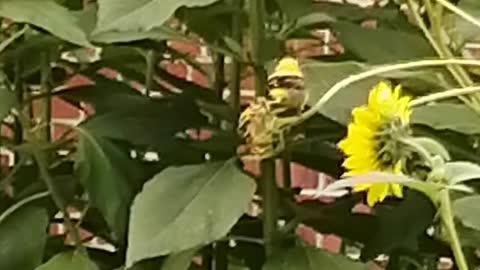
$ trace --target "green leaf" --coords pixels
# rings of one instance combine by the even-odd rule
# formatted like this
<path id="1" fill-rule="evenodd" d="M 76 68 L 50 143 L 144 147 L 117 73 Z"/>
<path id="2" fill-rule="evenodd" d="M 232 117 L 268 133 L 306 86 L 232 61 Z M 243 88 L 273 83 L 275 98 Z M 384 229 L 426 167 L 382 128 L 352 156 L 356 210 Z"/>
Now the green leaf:
<path id="1" fill-rule="evenodd" d="M 365 65 L 351 61 L 335 63 L 331 63 L 309 60 L 305 60 L 301 65 L 305 78 L 306 88 L 309 92 L 309 99 L 308 104 L 313 105 L 324 95 L 329 88 L 339 81 L 353 74 L 361 72 L 367 66 Z M 323 106 L 321 113 L 333 120 L 343 124 L 347 124 L 351 117 L 351 110 L 355 107 L 366 103 L 370 89 L 379 81 L 379 78 L 372 78 L 349 85 L 340 91 Z"/>
<path id="2" fill-rule="evenodd" d="M 187 38 L 181 34 L 170 28 L 165 26 L 159 26 L 147 31 L 136 31 L 132 30 L 126 31 L 107 31 L 94 34 L 90 37 L 92 41 L 103 43 L 110 43 L 129 42 L 147 39 L 152 40 L 158 41 L 169 40 L 187 40 Z"/>
<path id="3" fill-rule="evenodd" d="M 196 248 L 192 248 L 194 249 L 190 249 L 176 253 L 172 254 L 169 256 L 167 258 L 164 262 L 161 269 L 164 270 L 187 270 L 191 264 L 193 256 L 196 254 L 197 250 Z"/>
<path id="4" fill-rule="evenodd" d="M 480 116 L 474 111 L 464 105 L 458 104 L 441 103 L 439 104 L 428 105 L 415 108 L 413 109 L 411 122 L 414 124 L 419 124 L 426 125 L 438 130 L 442 130 L 447 129 L 466 134 L 480 134 Z"/>
<path id="5" fill-rule="evenodd" d="M 478 36 L 480 35 L 480 27 L 476 26 L 462 18 L 456 15 L 452 15 L 454 20 L 454 23 L 452 29 L 453 33 L 459 35 L 460 42 L 478 40 Z M 480 19 L 480 3 L 475 0 L 462 0 L 457 3 L 458 7 L 464 11 L 478 20 Z"/>
<path id="6" fill-rule="evenodd" d="M 458 199 L 454 201 L 453 206 L 454 213 L 457 218 L 461 221 L 463 225 L 469 228 L 480 230 L 480 195 L 476 195 L 472 196 L 469 196 Z"/>
<path id="7" fill-rule="evenodd" d="M 185 250 L 209 243 L 226 235 L 231 228 L 244 212 L 255 191 L 256 187 L 254 180 L 245 174 L 234 164 L 234 159 L 224 162 L 215 162 L 199 165 L 193 165 L 178 167 L 171 167 L 158 174 L 145 184 L 143 191 L 137 196 L 132 207 L 129 231 L 129 245 L 127 249 L 127 267 L 138 261 Z"/>
<path id="8" fill-rule="evenodd" d="M 125 233 L 127 224 L 129 208 L 134 195 L 131 186 L 130 180 L 134 167 L 129 157 L 114 144 L 108 140 L 100 138 L 90 131 L 80 127 L 78 130 L 80 134 L 75 161 L 75 172 L 84 186 L 88 194 L 93 206 L 99 209 L 110 227 L 115 233 L 116 238 L 121 240 Z"/>
<path id="9" fill-rule="evenodd" d="M 191 7 L 208 5 L 217 1 L 218 0 L 145 0 L 129 1 L 107 0 L 99 0 L 98 21 L 94 33 L 98 33 L 115 30 L 116 31 L 147 31 L 153 29 L 151 28 L 162 26 L 167 19 L 180 7 L 184 6 Z"/>
<path id="10" fill-rule="evenodd" d="M 445 165 L 446 170 L 447 178 L 451 184 L 455 184 L 474 179 L 480 179 L 480 166 L 476 164 L 470 162 L 460 161 L 456 161 L 454 162 L 450 162 Z"/>
<path id="11" fill-rule="evenodd" d="M 308 0 L 298 0 L 294 1 L 288 0 L 276 0 L 280 8 L 287 16 L 290 20 L 293 20 L 305 15 L 310 12 L 311 12 L 313 5 L 312 1 Z"/>
<path id="12" fill-rule="evenodd" d="M 339 270 L 364 270 L 368 269 L 367 265 L 357 262 L 352 261 L 344 256 L 337 254 L 333 254 L 323 250 L 310 247 L 296 247 L 284 251 L 269 259 L 264 266 L 262 270 L 316 270 L 320 269 Z"/>
<path id="13" fill-rule="evenodd" d="M 48 31 L 54 35 L 62 39 L 77 45 L 88 47 L 92 46 L 89 42 L 86 34 L 77 23 L 76 18 L 66 9 L 52 0 L 2 0 L 0 3 L 0 16 L 5 17 L 17 22 L 29 23 Z"/>
<path id="14" fill-rule="evenodd" d="M 335 22 L 333 26 L 342 45 L 345 47 L 346 51 L 351 53 L 363 60 L 373 64 L 387 63 L 402 60 L 410 60 L 419 58 L 432 57 L 436 56 L 436 54 L 420 32 L 406 31 L 402 31 L 384 28 L 368 29 L 356 24 L 345 22 Z"/>
<path id="15" fill-rule="evenodd" d="M 0 223 L 0 269 L 5 270 L 32 270 L 42 262 L 43 253 L 47 237 L 48 217 L 45 209 L 33 207 L 22 208 L 13 213 Z"/>
<path id="16" fill-rule="evenodd" d="M 442 159 L 447 161 L 450 160 L 450 156 L 448 152 L 443 145 L 436 141 L 436 140 L 426 137 L 416 137 L 410 139 L 412 142 L 419 145 L 429 152 L 431 154 L 440 156 Z"/>
<path id="17" fill-rule="evenodd" d="M 71 252 L 67 252 L 61 253 L 56 255 L 44 264 L 36 268 L 35 270 L 64 270 L 68 269 L 69 270 L 99 270 L 98 266 L 94 262 L 89 259 L 88 255 L 80 251 L 75 251 Z"/>

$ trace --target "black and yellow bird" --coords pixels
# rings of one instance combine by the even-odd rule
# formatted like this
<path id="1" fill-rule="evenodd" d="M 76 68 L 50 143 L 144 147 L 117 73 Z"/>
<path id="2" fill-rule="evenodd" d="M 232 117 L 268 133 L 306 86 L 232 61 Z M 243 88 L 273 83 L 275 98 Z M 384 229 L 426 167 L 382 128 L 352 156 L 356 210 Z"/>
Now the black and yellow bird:
<path id="1" fill-rule="evenodd" d="M 296 59 L 288 56 L 279 60 L 279 61 L 275 67 L 273 72 L 268 78 L 268 85 L 269 89 L 268 94 L 269 98 L 275 102 L 277 106 L 281 106 L 288 110 L 289 114 L 298 114 L 303 110 L 306 104 L 308 97 L 307 91 L 305 89 L 304 76 Z"/>

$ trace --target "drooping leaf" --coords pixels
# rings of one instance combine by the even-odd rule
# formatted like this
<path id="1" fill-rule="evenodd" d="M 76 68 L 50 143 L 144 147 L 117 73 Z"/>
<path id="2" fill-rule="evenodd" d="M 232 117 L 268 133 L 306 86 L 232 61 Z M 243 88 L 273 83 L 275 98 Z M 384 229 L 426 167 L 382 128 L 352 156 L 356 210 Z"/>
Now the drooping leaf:
<path id="1" fill-rule="evenodd" d="M 109 226 L 115 233 L 115 239 L 122 241 L 126 230 L 130 204 L 133 198 L 135 187 L 132 179 L 136 175 L 136 171 L 135 163 L 122 151 L 114 144 L 107 140 L 97 136 L 89 130 L 79 127 L 80 138 L 78 144 L 75 160 L 75 170 L 81 182 L 84 186 L 94 207 L 98 208 L 102 213 Z"/>
<path id="2" fill-rule="evenodd" d="M 78 25 L 75 17 L 65 8 L 58 4 L 53 0 L 2 0 L 0 3 L 0 16 L 5 17 L 17 22 L 29 23 L 39 27 L 48 31 L 54 35 L 62 39 L 77 45 L 88 47 L 92 46 L 88 40 L 86 34 Z"/>
<path id="3" fill-rule="evenodd" d="M 458 104 L 441 103 L 439 104 L 428 105 L 414 108 L 411 119 L 411 123 L 426 125 L 435 129 L 440 130 L 448 129 L 454 131 L 466 134 L 480 134 L 480 116 L 471 109 L 464 105 Z"/>
<path id="4" fill-rule="evenodd" d="M 480 230 L 480 217 L 478 214 L 480 211 L 480 195 L 475 195 L 473 196 L 469 196 L 458 199 L 454 201 L 453 206 L 454 213 L 457 218 L 461 221 L 463 225 L 471 229 Z"/>
<path id="5" fill-rule="evenodd" d="M 162 26 L 167 19 L 174 13 L 176 9 L 182 6 L 192 7 L 197 6 L 202 6 L 210 4 L 217 0 L 153 0 L 125 1 L 121 2 L 116 0 L 101 0 L 97 2 L 99 6 L 97 26 L 93 34 L 114 30 L 119 31 L 147 31 L 155 27 Z"/>
<path id="6" fill-rule="evenodd" d="M 137 196 L 132 207 L 132 213 L 130 218 L 129 243 L 127 251 L 127 267 L 138 261 L 188 249 L 217 240 L 225 235 L 243 213 L 252 197 L 255 190 L 255 182 L 248 176 L 244 174 L 234 165 L 234 161 L 230 160 L 226 162 L 218 162 L 169 168 L 158 174 L 145 184 L 143 191 Z"/>
<path id="7" fill-rule="evenodd" d="M 445 166 L 446 170 L 447 178 L 451 184 L 455 184 L 470 180 L 476 179 L 480 179 L 480 166 L 474 163 L 462 161 L 455 161 L 453 162 L 448 162 Z"/>
<path id="8" fill-rule="evenodd" d="M 162 266 L 161 270 L 187 270 L 192 262 L 193 257 L 197 251 L 197 249 L 193 248 L 195 249 L 190 249 L 176 253 L 172 254 L 169 256 L 167 258 L 164 262 Z"/>
<path id="9" fill-rule="evenodd" d="M 347 61 L 349 62 L 330 63 L 310 60 L 303 63 L 301 67 L 305 77 L 306 87 L 309 92 L 309 105 L 315 104 L 326 92 L 332 86 L 339 81 L 353 74 L 361 72 L 366 66 L 356 62 Z M 321 113 L 333 120 L 343 124 L 348 123 L 351 116 L 351 110 L 355 107 L 366 103 L 369 91 L 378 82 L 379 78 L 370 78 L 347 86 L 330 99 L 328 103 L 323 106 Z"/>
<path id="10" fill-rule="evenodd" d="M 347 51 L 353 54 L 362 60 L 372 64 L 378 64 L 406 60 L 437 56 L 432 48 L 420 32 L 403 31 L 393 30 L 385 28 L 368 29 L 356 24 L 345 22 L 337 22 L 332 25 L 337 34 L 340 41 Z"/>
<path id="11" fill-rule="evenodd" d="M 45 209 L 33 207 L 26 207 L 18 210 L 0 222 L 0 269 L 5 270 L 32 270 L 42 262 L 43 254 L 47 236 L 48 217 Z"/>
<path id="12" fill-rule="evenodd" d="M 368 269 L 366 264 L 355 262 L 344 256 L 337 254 L 329 253 L 329 252 L 311 247 L 305 247 L 299 246 L 284 251 L 271 257 L 266 263 L 262 270 L 315 270 L 320 269 L 343 270 L 347 269 L 352 270 L 364 270 Z"/>
<path id="13" fill-rule="evenodd" d="M 66 252 L 58 254 L 52 258 L 44 264 L 36 268 L 35 270 L 67 270 L 65 269 L 72 270 L 99 270 L 98 266 L 92 261 L 91 261 L 86 253 L 79 251 L 74 251 L 70 252 Z"/>

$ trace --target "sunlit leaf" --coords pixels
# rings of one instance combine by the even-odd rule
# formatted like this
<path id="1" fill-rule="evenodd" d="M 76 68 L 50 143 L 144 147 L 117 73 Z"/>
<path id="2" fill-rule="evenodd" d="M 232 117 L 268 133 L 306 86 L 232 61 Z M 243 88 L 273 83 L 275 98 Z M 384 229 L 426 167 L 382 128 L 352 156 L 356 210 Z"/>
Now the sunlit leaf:
<path id="1" fill-rule="evenodd" d="M 410 139 L 413 143 L 417 144 L 422 147 L 426 150 L 431 154 L 439 156 L 445 160 L 450 160 L 450 156 L 448 152 L 443 145 L 436 141 L 436 140 L 426 137 L 415 137 Z"/>
<path id="2" fill-rule="evenodd" d="M 22 22 L 29 23 L 44 29 L 50 32 L 54 35 L 67 41 L 82 46 L 91 47 L 86 34 L 78 25 L 75 17 L 65 8 L 58 4 L 53 0 L 2 0 L 0 3 L 0 16 L 5 17 L 17 22 Z"/>
<path id="3" fill-rule="evenodd" d="M 446 170 L 447 178 L 451 184 L 456 184 L 465 181 L 476 179 L 480 179 L 480 166 L 476 164 L 470 162 L 460 161 L 456 161 L 454 162 L 450 162 L 446 164 Z"/>
<path id="4" fill-rule="evenodd" d="M 268 259 L 262 270 L 316 270 L 320 269 L 343 270 L 347 269 L 352 270 L 364 270 L 368 269 L 367 265 L 359 262 L 355 262 L 342 255 L 330 253 L 323 250 L 310 247 L 296 247 L 287 250 Z"/>
<path id="5" fill-rule="evenodd" d="M 411 119 L 411 123 L 426 125 L 438 130 L 448 129 L 454 131 L 466 134 L 480 134 L 480 116 L 474 111 L 464 105 L 458 104 L 441 103 L 439 104 L 428 105 L 414 108 Z"/>
<path id="6" fill-rule="evenodd" d="M 56 255 L 44 264 L 36 268 L 35 270 L 67 270 L 65 269 L 72 270 L 99 270 L 98 266 L 94 262 L 89 259 L 88 255 L 80 251 L 74 251 L 70 252 L 61 253 Z"/>
<path id="7" fill-rule="evenodd" d="M 145 0 L 129 1 L 107 0 L 99 0 L 97 5 L 99 5 L 97 26 L 94 32 L 96 34 L 102 32 L 110 31 L 114 30 L 119 31 L 147 31 L 163 25 L 166 20 L 174 13 L 176 9 L 182 6 L 190 7 L 207 5 L 217 1 L 218 0 Z"/>
<path id="8" fill-rule="evenodd" d="M 19 270 L 17 269 L 32 270 L 42 262 L 44 249 L 47 237 L 48 218 L 46 210 L 39 208 L 29 207 L 27 208 L 21 208 L 0 222 L 0 269 L 5 270 Z"/>
<path id="9" fill-rule="evenodd" d="M 242 173 L 231 160 L 226 162 L 219 162 L 179 167 L 171 167 L 158 174 L 145 184 L 143 191 L 137 196 L 134 202 L 130 219 L 129 244 L 127 251 L 127 266 L 144 259 L 151 258 L 188 249 L 214 241 L 224 236 L 244 212 L 255 191 L 255 182 L 248 176 Z"/>

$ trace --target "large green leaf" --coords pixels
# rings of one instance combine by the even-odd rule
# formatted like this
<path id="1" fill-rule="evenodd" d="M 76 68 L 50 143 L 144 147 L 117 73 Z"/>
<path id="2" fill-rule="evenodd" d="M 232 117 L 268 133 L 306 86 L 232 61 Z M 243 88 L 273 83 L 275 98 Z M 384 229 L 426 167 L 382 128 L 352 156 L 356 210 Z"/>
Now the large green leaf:
<path id="1" fill-rule="evenodd" d="M 412 114 L 412 123 L 426 125 L 438 130 L 442 130 L 446 129 L 466 134 L 480 134 L 480 116 L 474 111 L 464 105 L 458 104 L 441 103 L 439 104 L 428 105 L 415 108 Z"/>
<path id="2" fill-rule="evenodd" d="M 0 269 L 5 270 L 32 270 L 42 262 L 43 252 L 47 237 L 48 216 L 46 210 L 41 208 L 27 207 L 16 211 L 5 219 L 0 222 Z"/>
<path id="3" fill-rule="evenodd" d="M 262 270 L 316 270 L 320 269 L 339 270 L 364 270 L 368 269 L 367 265 L 353 261 L 344 256 L 338 254 L 334 254 L 318 249 L 311 247 L 297 247 L 286 250 L 279 254 L 277 254 L 268 260 Z"/>
<path id="4" fill-rule="evenodd" d="M 97 265 L 89 259 L 88 255 L 80 251 L 75 251 L 71 252 L 67 252 L 58 254 L 52 258 L 44 264 L 36 268 L 35 270 L 64 270 L 68 269 L 69 270 L 97 270 L 99 269 Z"/>
<path id="5" fill-rule="evenodd" d="M 366 66 L 362 64 L 352 61 L 335 63 L 331 63 L 309 60 L 302 63 L 302 70 L 304 73 L 307 90 L 309 93 L 309 105 L 315 104 L 326 92 L 332 86 L 339 81 L 353 74 L 361 72 Z M 341 90 L 324 105 L 321 111 L 322 114 L 340 123 L 345 124 L 349 122 L 352 108 L 366 103 L 370 89 L 378 82 L 379 78 L 370 78 L 350 85 Z"/>
<path id="6" fill-rule="evenodd" d="M 107 0 L 99 0 L 97 5 L 99 5 L 97 26 L 94 32 L 97 33 L 114 30 L 119 31 L 143 31 L 153 29 L 151 28 L 162 26 L 167 19 L 174 13 L 176 9 L 182 6 L 190 7 L 207 5 L 217 1 L 218 0 L 143 0 L 129 1 Z"/>
<path id="7" fill-rule="evenodd" d="M 79 128 L 80 134 L 75 161 L 75 165 L 76 173 L 84 186 L 94 207 L 98 208 L 102 213 L 109 226 L 115 233 L 116 238 L 121 240 L 125 233 L 127 224 L 129 208 L 134 195 L 132 185 L 131 187 L 132 170 L 136 169 L 132 160 L 114 144 L 108 140 L 99 137 L 83 127 Z"/>
<path id="8" fill-rule="evenodd" d="M 393 62 L 401 60 L 408 60 L 436 56 L 436 54 L 420 32 L 406 31 L 400 31 L 386 28 L 368 29 L 356 24 L 345 22 L 335 22 L 333 26 L 337 34 L 340 41 L 345 48 L 347 52 L 352 53 L 360 59 L 374 64 Z"/>
<path id="9" fill-rule="evenodd" d="M 480 195 L 470 196 L 461 198 L 454 201 L 453 207 L 455 216 L 461 221 L 463 225 L 469 228 L 480 230 Z"/>
<path id="10" fill-rule="evenodd" d="M 53 0 L 0 0 L 0 16 L 8 18 L 17 22 L 23 22 L 32 24 L 48 31 L 62 39 L 77 45 L 89 47 L 92 46 L 87 39 L 87 35 L 86 34 L 77 23 L 76 18 L 65 8 L 58 4 Z"/>
<path id="11" fill-rule="evenodd" d="M 290 20 L 293 20 L 312 12 L 313 2 L 309 0 L 298 0 L 294 1 L 288 0 L 276 0 L 281 10 L 287 15 Z"/>
<path id="12" fill-rule="evenodd" d="M 233 160 L 228 161 L 178 167 L 171 167 L 158 174 L 145 184 L 143 191 L 137 196 L 134 202 L 130 219 L 129 244 L 127 251 L 127 267 L 138 261 L 188 249 L 214 241 L 224 236 L 244 212 L 255 191 L 255 182 L 235 165 Z"/>
<path id="13" fill-rule="evenodd" d="M 197 251 L 196 247 L 195 249 L 190 249 L 176 253 L 170 255 L 164 262 L 162 266 L 161 270 L 187 270 L 191 264 L 192 263 L 192 259 L 195 254 Z"/>

